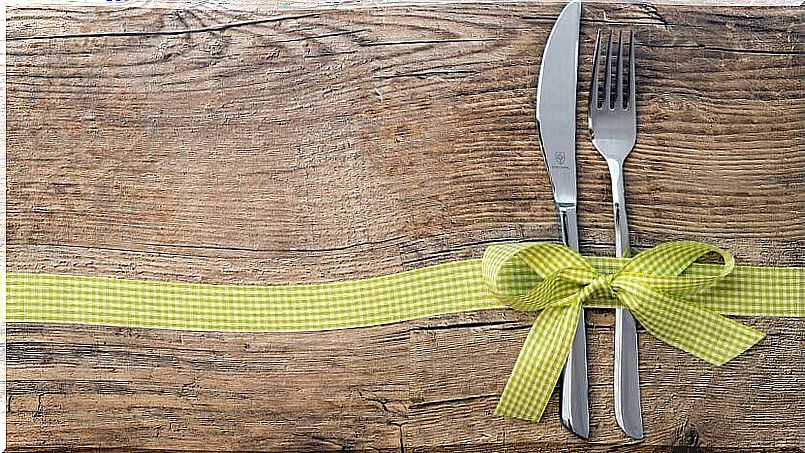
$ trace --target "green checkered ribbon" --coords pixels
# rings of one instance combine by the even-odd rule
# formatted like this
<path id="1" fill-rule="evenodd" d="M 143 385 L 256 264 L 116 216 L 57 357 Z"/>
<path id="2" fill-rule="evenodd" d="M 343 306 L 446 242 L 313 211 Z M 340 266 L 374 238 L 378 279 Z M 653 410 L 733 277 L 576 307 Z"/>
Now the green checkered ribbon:
<path id="1" fill-rule="evenodd" d="M 55 322 L 155 328 L 232 331 L 310 331 L 370 326 L 458 312 L 507 307 L 538 314 L 519 355 L 495 414 L 530 420 L 539 420 L 561 372 L 582 307 L 626 307 L 655 337 L 718 366 L 735 357 L 763 338 L 763 333 L 721 316 L 725 314 L 805 317 L 805 268 L 736 266 L 730 253 L 703 243 L 684 241 L 663 244 L 629 259 L 585 257 L 565 247 L 550 243 L 495 244 L 487 249 L 482 260 L 464 260 L 381 277 L 324 284 L 271 286 L 253 285 L 219 285 L 128 280 L 109 278 L 27 273 L 7 273 L 7 322 Z M 723 264 L 696 264 L 697 260 L 710 252 L 722 256 Z"/>

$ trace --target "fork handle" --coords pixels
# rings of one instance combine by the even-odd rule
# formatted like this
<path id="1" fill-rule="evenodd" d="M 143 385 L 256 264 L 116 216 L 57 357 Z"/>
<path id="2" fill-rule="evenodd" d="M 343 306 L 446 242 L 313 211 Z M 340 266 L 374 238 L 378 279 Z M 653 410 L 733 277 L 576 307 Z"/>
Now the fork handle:
<path id="1" fill-rule="evenodd" d="M 642 413 L 640 401 L 637 337 L 635 321 L 629 311 L 623 308 L 616 308 L 614 390 L 616 419 L 619 425 L 629 437 L 641 439 L 643 435 Z M 613 204 L 615 227 L 616 257 L 630 257 L 630 250 L 628 223 L 627 219 L 623 175 L 623 163 L 612 160 L 607 160 L 612 181 Z"/>
<path id="2" fill-rule="evenodd" d="M 613 160 L 607 160 L 611 177 L 615 228 L 615 235 L 616 257 L 630 257 L 629 231 L 626 209 L 625 192 L 623 177 L 623 163 Z"/>

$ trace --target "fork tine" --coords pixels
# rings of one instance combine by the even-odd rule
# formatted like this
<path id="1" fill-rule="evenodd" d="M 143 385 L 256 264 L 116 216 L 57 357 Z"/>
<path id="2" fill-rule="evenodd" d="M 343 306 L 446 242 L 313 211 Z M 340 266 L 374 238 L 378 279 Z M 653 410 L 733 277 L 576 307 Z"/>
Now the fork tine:
<path id="1" fill-rule="evenodd" d="M 607 53 L 605 63 L 606 67 L 605 69 L 604 102 L 604 106 L 609 109 L 611 109 L 611 89 L 612 69 L 611 65 L 612 55 L 612 31 L 610 30 L 608 38 Z"/>
<path id="2" fill-rule="evenodd" d="M 618 109 L 624 109 L 623 97 L 624 99 L 623 93 L 624 83 L 623 76 L 623 50 L 624 44 L 622 31 L 620 31 L 618 37 L 618 48 L 617 65 L 616 86 L 615 107 Z"/>
<path id="3" fill-rule="evenodd" d="M 599 29 L 596 34 L 596 41 L 594 53 L 592 73 L 592 79 L 590 88 L 589 105 L 590 103 L 589 110 L 591 111 L 599 109 L 599 84 L 600 70 L 599 66 L 601 29 Z"/>
<path id="4" fill-rule="evenodd" d="M 634 54 L 634 34 L 633 30 L 630 34 L 630 38 L 629 65 L 629 96 L 627 109 L 635 110 L 636 86 L 635 59 Z"/>

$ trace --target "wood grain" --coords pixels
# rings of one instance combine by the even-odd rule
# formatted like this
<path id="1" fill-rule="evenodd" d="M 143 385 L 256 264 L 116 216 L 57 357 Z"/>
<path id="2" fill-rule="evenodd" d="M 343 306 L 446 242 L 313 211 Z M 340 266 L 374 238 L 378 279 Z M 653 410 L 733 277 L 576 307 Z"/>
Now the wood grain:
<path id="1" fill-rule="evenodd" d="M 490 241 L 556 238 L 554 214 L 534 121 L 534 88 L 542 47 L 561 5 L 523 3 L 332 11 L 285 10 L 282 15 L 199 9 L 14 8 L 8 10 L 8 269 L 187 281 L 271 283 L 327 281 L 388 273 L 480 254 Z M 373 328 L 309 334 L 229 334 L 49 325 L 8 326 L 9 445 L 14 449 L 67 448 L 300 451 L 354 449 L 389 451 L 546 451 L 590 447 L 599 452 L 627 443 L 611 417 L 612 316 L 598 311 L 589 319 L 594 447 L 573 438 L 557 424 L 555 400 L 539 425 L 490 416 L 527 329 L 528 316 L 494 310 Z M 632 240 L 638 249 L 671 239 L 700 239 L 731 249 L 742 263 L 805 265 L 805 169 L 802 11 L 783 8 L 713 8 L 649 5 L 585 5 L 582 32 L 578 138 L 582 249 L 589 253 L 609 253 L 613 240 L 607 170 L 585 133 L 587 80 L 594 33 L 601 25 L 637 30 L 639 140 L 625 168 Z M 716 369 L 642 334 L 641 373 L 647 440 L 636 451 L 650 445 L 796 449 L 805 443 L 803 422 L 790 416 L 804 411 L 805 331 L 800 320 L 746 319 L 771 335 L 736 361 Z"/>
<path id="2" fill-rule="evenodd" d="M 308 451 L 312 449 L 396 449 L 402 443 L 411 450 L 462 445 L 549 444 L 585 445 L 583 441 L 570 438 L 550 415 L 558 411 L 556 399 L 548 407 L 546 420 L 538 424 L 492 417 L 494 406 L 530 324 L 498 313 L 472 320 L 449 319 L 318 334 L 222 334 L 94 327 L 24 325 L 11 328 L 8 361 L 15 365 L 9 385 L 9 430 L 23 445 L 51 445 L 55 438 L 62 444 L 149 448 Z M 641 373 L 647 436 L 656 445 L 683 444 L 688 431 L 722 446 L 740 444 L 750 439 L 758 445 L 799 445 L 802 422 L 791 418 L 781 430 L 779 420 L 789 414 L 802 412 L 801 381 L 805 368 L 801 361 L 792 363 L 789 351 L 802 347 L 801 323 L 790 320 L 748 320 L 769 333 L 769 338 L 735 361 L 716 369 L 647 336 L 641 335 Z M 613 326 L 592 321 L 590 340 L 593 431 L 597 442 L 613 444 L 624 440 L 611 415 Z M 715 418 L 714 409 L 728 416 Z"/>
<path id="3" fill-rule="evenodd" d="M 189 8 L 272 13 L 290 9 L 351 10 L 372 8 L 438 6 L 457 4 L 477 4 L 490 3 L 480 0 L 374 0 L 370 2 L 359 0 L 332 0 L 325 2 L 309 0 L 230 0 L 223 2 L 212 0 L 128 0 L 124 4 L 112 3 L 109 7 L 129 8 L 136 7 L 177 9 Z M 749 6 L 757 7 L 764 6 L 768 7 L 777 6 L 798 7 L 801 3 L 795 0 L 659 0 L 651 3 L 677 5 L 721 7 L 730 6 L 734 7 Z M 53 6 L 48 0 L 7 0 L 6 5 L 12 7 Z M 58 3 L 64 7 L 98 6 L 93 0 L 62 0 Z M 563 4 L 562 0 L 526 0 L 535 4 Z M 498 0 L 495 4 L 524 3 L 524 0 Z M 604 0 L 600 3 L 623 3 L 623 0 Z"/>

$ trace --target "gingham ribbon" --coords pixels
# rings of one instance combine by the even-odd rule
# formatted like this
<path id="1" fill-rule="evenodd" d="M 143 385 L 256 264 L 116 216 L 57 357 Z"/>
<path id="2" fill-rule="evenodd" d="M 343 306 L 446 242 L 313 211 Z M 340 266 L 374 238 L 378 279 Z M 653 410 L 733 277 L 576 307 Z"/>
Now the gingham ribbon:
<path id="1" fill-rule="evenodd" d="M 504 244 L 489 246 L 482 259 L 463 260 L 375 278 L 311 285 L 221 285 L 149 281 L 20 272 L 7 273 L 6 321 L 11 322 L 44 322 L 90 324 L 131 327 L 229 331 L 309 331 L 371 326 L 451 313 L 506 307 L 539 313 L 525 341 L 495 413 L 500 415 L 538 421 L 555 385 L 569 349 L 581 307 L 627 307 L 655 337 L 717 365 L 726 362 L 761 340 L 763 333 L 721 316 L 725 314 L 805 317 L 805 268 L 736 266 L 730 253 L 706 244 L 688 241 L 663 244 L 629 259 L 586 257 L 553 243 Z M 725 264 L 693 264 L 699 257 L 711 252 L 720 254 Z"/>
<path id="2" fill-rule="evenodd" d="M 695 355 L 715 365 L 723 364 L 746 350 L 763 338 L 762 332 L 729 319 L 692 301 L 697 293 L 711 286 L 734 271 L 734 259 L 728 252 L 707 244 L 692 242 L 673 242 L 664 244 L 639 254 L 614 274 L 601 274 L 581 255 L 567 247 L 548 243 L 490 248 L 484 258 L 484 277 L 493 292 L 510 307 L 519 310 L 540 312 L 524 343 L 496 410 L 496 414 L 530 420 L 539 420 L 548 401 L 570 350 L 582 306 L 627 307 L 647 330 L 662 341 Z M 512 270 L 504 268 L 525 265 L 542 280 L 526 293 L 508 292 L 507 279 Z M 698 259 L 711 252 L 719 253 L 725 262 L 719 272 L 711 275 L 680 275 Z"/>

